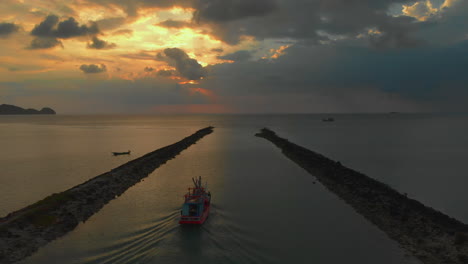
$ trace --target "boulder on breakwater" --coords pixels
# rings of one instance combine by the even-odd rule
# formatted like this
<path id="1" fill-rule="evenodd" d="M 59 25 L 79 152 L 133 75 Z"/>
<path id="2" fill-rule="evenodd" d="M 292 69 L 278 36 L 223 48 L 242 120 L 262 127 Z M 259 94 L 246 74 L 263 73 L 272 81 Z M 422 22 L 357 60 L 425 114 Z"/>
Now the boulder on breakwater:
<path id="1" fill-rule="evenodd" d="M 0 219 L 0 263 L 4 264 L 17 262 L 33 254 L 40 247 L 45 245 L 49 242 L 64 235 L 72 230 L 81 222 L 85 221 L 110 201 L 124 193 L 129 188 L 142 180 L 156 169 L 205 136 L 213 132 L 213 126 L 202 129 L 178 142 L 147 154 L 91 179 L 86 182 L 60 193 L 54 194 L 44 199 Z"/>
<path id="2" fill-rule="evenodd" d="M 390 187 L 363 174 L 343 166 L 340 162 L 336 162 L 322 155 L 295 144 L 278 136 L 271 130 L 265 128 L 255 135 L 268 140 L 281 149 L 283 154 L 314 176 L 329 190 L 337 195 L 359 213 L 385 233 L 390 238 L 398 242 L 402 248 L 426 264 L 468 264 L 468 226 L 463 223 L 400 193 Z"/>

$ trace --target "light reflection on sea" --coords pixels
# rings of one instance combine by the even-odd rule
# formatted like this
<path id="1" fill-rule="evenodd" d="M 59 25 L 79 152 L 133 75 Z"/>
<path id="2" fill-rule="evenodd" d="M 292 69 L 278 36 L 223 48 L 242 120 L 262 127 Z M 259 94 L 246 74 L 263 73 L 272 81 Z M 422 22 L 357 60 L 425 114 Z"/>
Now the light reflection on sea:
<path id="1" fill-rule="evenodd" d="M 0 180 L 10 187 L 2 187 L 1 195 L 9 201 L 2 208 L 4 214 L 53 192 L 61 191 L 133 158 L 174 142 L 205 126 L 214 125 L 216 131 L 158 169 L 147 178 L 107 205 L 100 211 L 67 235 L 47 245 L 22 263 L 284 263 L 389 263 L 417 263 L 382 233 L 335 196 L 318 184 L 313 184 L 314 178 L 286 158 L 271 143 L 253 136 L 262 126 L 269 126 L 291 140 L 340 160 L 346 165 L 359 170 L 420 198 L 431 205 L 451 204 L 443 209 L 467 223 L 468 218 L 461 203 L 468 198 L 456 185 L 463 181 L 454 170 L 462 168 L 458 161 L 467 156 L 468 137 L 460 131 L 467 128 L 459 123 L 466 117 L 363 115 L 337 117 L 335 123 L 321 123 L 321 116 L 311 115 L 290 116 L 214 116 L 112 117 L 109 122 L 105 117 L 54 117 L 31 121 L 26 118 L 21 122 L 0 117 L 0 129 L 9 137 L 0 139 L 0 143 L 16 147 L 12 155 L 0 154 L 0 160 L 3 170 Z M 180 227 L 177 222 L 183 194 L 191 182 L 190 178 L 199 175 L 208 180 L 213 199 L 212 213 L 206 223 L 199 227 Z M 454 196 L 430 195 L 427 190 L 442 188 L 433 185 L 441 168 L 453 168 L 447 171 L 445 188 L 455 190 L 459 203 L 454 203 Z M 427 149 L 437 148 L 455 160 L 449 161 L 430 156 L 439 163 L 426 163 L 428 159 L 424 154 Z M 111 157 L 110 151 L 132 149 L 132 157 Z M 453 128 L 442 135 L 437 125 Z M 422 130 L 430 128 L 431 135 L 417 136 Z M 425 179 L 427 184 L 414 184 Z M 20 182 L 11 178 L 20 177 Z M 31 152 L 23 153 L 28 148 Z"/>

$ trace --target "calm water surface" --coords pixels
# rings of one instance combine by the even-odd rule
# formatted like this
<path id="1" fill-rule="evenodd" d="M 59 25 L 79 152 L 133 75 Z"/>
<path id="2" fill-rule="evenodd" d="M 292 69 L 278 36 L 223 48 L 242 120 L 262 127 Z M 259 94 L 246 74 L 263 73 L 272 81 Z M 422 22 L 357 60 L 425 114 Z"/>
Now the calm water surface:
<path id="1" fill-rule="evenodd" d="M 468 223 L 468 213 L 464 207 L 468 201 L 467 180 L 463 165 L 468 155 L 468 117 L 463 115 L 335 115 L 337 122 L 323 123 L 320 115 L 198 116 L 0 116 L 0 144 L 4 151 L 0 152 L 0 215 L 4 215 L 38 200 L 54 192 L 62 191 L 150 151 L 175 142 L 204 126 L 215 125 L 215 131 L 154 172 L 147 178 L 107 205 L 99 212 L 65 236 L 47 245 L 22 263 L 275 263 L 345 263 L 374 264 L 419 263 L 402 251 L 397 244 L 319 184 L 313 184 L 314 178 L 286 158 L 268 141 L 253 136 L 260 128 L 267 126 L 293 141 L 338 160 L 348 166 L 387 183 L 396 189 L 463 221 Z M 191 182 L 191 177 L 200 175 L 208 180 L 213 199 L 212 214 L 202 227 L 181 227 L 177 222 L 183 194 Z M 112 157 L 110 152 L 132 150 L 132 156 Z"/>

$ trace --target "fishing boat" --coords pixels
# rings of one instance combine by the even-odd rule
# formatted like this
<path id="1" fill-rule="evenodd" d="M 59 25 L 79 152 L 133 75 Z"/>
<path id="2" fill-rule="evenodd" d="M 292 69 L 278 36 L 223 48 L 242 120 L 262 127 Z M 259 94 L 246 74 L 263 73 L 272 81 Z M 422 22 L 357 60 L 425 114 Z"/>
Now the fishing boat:
<path id="1" fill-rule="evenodd" d="M 181 215 L 179 223 L 182 224 L 203 224 L 209 215 L 211 198 L 211 193 L 207 191 L 207 185 L 205 182 L 205 187 L 202 187 L 202 181 L 200 176 L 198 179 L 192 178 L 194 184 L 194 188 L 188 188 L 188 192 L 184 196 L 184 203 L 182 206 Z"/>
<path id="2" fill-rule="evenodd" d="M 130 152 L 130 150 L 126 152 L 113 152 L 111 153 L 115 156 L 122 155 L 130 155 L 131 150 Z"/>

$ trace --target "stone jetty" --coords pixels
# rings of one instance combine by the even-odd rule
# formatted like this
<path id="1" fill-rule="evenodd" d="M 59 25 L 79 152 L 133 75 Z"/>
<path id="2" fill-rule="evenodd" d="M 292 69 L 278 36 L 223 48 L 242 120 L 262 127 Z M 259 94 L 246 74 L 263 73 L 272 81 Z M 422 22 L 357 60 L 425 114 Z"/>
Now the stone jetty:
<path id="1" fill-rule="evenodd" d="M 468 226 L 463 223 L 400 193 L 390 187 L 363 174 L 348 168 L 322 155 L 290 142 L 286 139 L 280 137 L 270 130 L 265 128 L 255 135 L 268 140 L 281 149 L 284 155 L 310 173 L 329 190 L 334 193 L 352 207 L 357 212 L 386 233 L 388 237 L 398 242 L 402 248 L 425 264 L 468 264 Z"/>
<path id="2" fill-rule="evenodd" d="M 183 151 L 205 136 L 213 132 L 213 126 L 202 129 L 178 142 L 154 151 L 83 183 L 63 192 L 52 195 L 36 203 L 8 215 L 0 220 L 0 263 L 4 264 L 17 262 L 32 254 L 47 243 L 66 234 L 75 228 L 80 222 L 84 222 L 101 209 L 105 204 L 124 193 L 127 189 L 139 182 L 150 174 L 157 168 Z"/>

